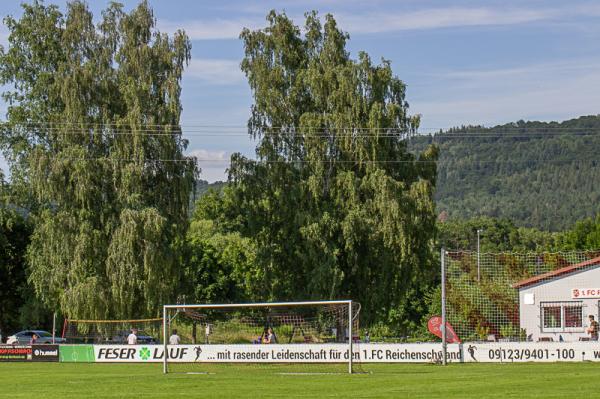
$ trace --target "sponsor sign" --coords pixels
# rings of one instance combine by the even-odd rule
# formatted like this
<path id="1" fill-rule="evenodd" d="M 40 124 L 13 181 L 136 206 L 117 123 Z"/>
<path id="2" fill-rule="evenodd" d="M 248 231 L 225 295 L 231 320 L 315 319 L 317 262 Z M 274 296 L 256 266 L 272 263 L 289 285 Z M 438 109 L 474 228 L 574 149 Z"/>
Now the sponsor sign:
<path id="1" fill-rule="evenodd" d="M 59 362 L 59 345 L 0 345 L 0 361 L 34 361 Z"/>
<path id="2" fill-rule="evenodd" d="M 32 361 L 32 347 L 28 345 L 0 345 L 0 361 Z"/>
<path id="3" fill-rule="evenodd" d="M 600 298 L 600 288 L 575 288 L 573 289 L 572 290 L 572 298 L 575 299 L 589 299 Z"/>
<path id="4" fill-rule="evenodd" d="M 59 362 L 59 345 L 32 345 L 32 361 L 53 362 Z"/>
<path id="5" fill-rule="evenodd" d="M 600 362 L 600 343 L 596 342 L 525 342 L 514 342 L 500 343 L 463 343 L 464 359 L 465 362 L 497 362 L 501 363 L 510 362 L 549 362 L 566 361 L 570 362 L 587 361 L 591 361 Z"/>
<path id="6" fill-rule="evenodd" d="M 192 363 L 196 362 L 225 363 L 344 363 L 348 361 L 348 344 L 284 344 L 262 345 L 168 345 L 169 362 L 179 362 Z M 375 363 L 393 363 L 398 362 L 407 363 L 439 362 L 442 358 L 442 344 L 431 343 L 429 344 L 354 344 L 353 349 L 353 360 Z M 162 362 L 164 355 L 164 347 L 160 345 L 95 345 L 94 350 L 96 362 Z M 462 359 L 461 349 L 457 344 L 448 347 L 448 360 L 457 362 Z"/>

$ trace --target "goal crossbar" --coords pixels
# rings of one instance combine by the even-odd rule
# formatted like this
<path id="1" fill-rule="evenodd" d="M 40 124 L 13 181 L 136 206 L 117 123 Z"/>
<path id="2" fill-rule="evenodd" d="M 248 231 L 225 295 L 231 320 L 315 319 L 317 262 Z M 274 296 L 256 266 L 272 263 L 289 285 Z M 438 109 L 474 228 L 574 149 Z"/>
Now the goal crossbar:
<path id="1" fill-rule="evenodd" d="M 275 307 L 298 306 L 331 305 L 339 305 L 344 304 L 348 305 L 352 304 L 352 300 L 331 300 L 329 301 L 309 301 L 287 302 L 274 302 L 252 303 L 226 304 L 188 304 L 168 305 L 164 305 L 164 309 L 193 308 L 232 308 L 236 307 L 238 308 L 261 307 Z"/>

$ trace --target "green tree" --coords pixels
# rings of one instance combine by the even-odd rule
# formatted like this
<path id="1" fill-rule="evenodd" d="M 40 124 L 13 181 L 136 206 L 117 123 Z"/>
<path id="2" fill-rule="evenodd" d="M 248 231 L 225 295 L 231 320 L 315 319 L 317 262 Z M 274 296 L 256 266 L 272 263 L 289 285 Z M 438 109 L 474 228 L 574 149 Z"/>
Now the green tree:
<path id="1" fill-rule="evenodd" d="M 23 326 L 25 320 L 20 317 L 21 311 L 27 303 L 31 303 L 34 298 L 29 297 L 33 292 L 28 288 L 25 255 L 32 231 L 32 225 L 16 211 L 3 206 L 0 209 L 0 331 L 4 336 Z"/>
<path id="2" fill-rule="evenodd" d="M 516 227 L 512 221 L 507 219 L 498 219 L 486 217 L 480 217 L 463 220 L 459 219 L 451 219 L 447 221 L 438 223 L 438 247 L 444 247 L 451 250 L 477 250 L 477 230 L 481 228 L 480 241 L 480 251 L 485 252 L 491 252 L 514 251 L 519 252 L 552 251 L 559 250 L 562 237 L 561 233 L 542 231 L 532 228 Z"/>
<path id="3" fill-rule="evenodd" d="M 591 218 L 587 218 L 579 221 L 575 224 L 571 230 L 565 232 L 562 244 L 562 249 L 567 250 L 600 250 L 600 215 L 598 215 L 595 220 Z"/>
<path id="4" fill-rule="evenodd" d="M 242 236 L 237 232 L 224 233 L 217 229 L 213 220 L 207 219 L 204 210 L 212 205 L 218 197 L 217 191 L 212 191 L 198 200 L 197 209 L 192 220 L 185 245 L 181 252 L 184 257 L 185 270 L 181 286 L 187 302 L 206 303 L 248 302 L 258 299 L 253 291 L 254 283 L 258 272 L 255 260 L 256 252 L 252 240 Z"/>
<path id="5" fill-rule="evenodd" d="M 31 239 L 33 228 L 32 222 L 25 211 L 11 204 L 13 187 L 5 181 L 0 169 L 0 335 L 6 336 L 18 329 L 29 328 L 50 328 L 51 314 L 36 297 L 34 291 L 28 281 L 28 271 L 26 259 L 26 251 Z"/>
<path id="6" fill-rule="evenodd" d="M 250 160 L 238 154 L 232 156 L 229 185 L 224 191 L 222 204 L 214 208 L 213 216 L 221 228 L 236 230 L 255 241 L 258 278 L 253 291 L 263 300 L 351 297 L 363 305 L 361 314 L 366 322 L 377 320 L 393 321 L 397 327 L 405 323 L 410 290 L 417 285 L 417 280 L 430 278 L 431 245 L 435 224 L 432 196 L 435 180 L 437 151 L 430 146 L 417 158 L 408 152 L 406 138 L 416 130 L 420 118 L 409 116 L 404 83 L 394 76 L 389 61 L 374 65 L 366 53 L 360 52 L 357 60 L 351 59 L 345 46 L 349 36 L 341 31 L 331 15 L 327 15 L 323 26 L 315 12 L 306 15 L 305 34 L 285 15 L 270 12 L 266 29 L 254 31 L 244 30 L 241 35 L 245 49 L 242 69 L 246 75 L 254 98 L 248 132 L 259 141 L 256 150 L 257 160 Z"/>
<path id="7" fill-rule="evenodd" d="M 31 274 L 29 278 L 40 298 L 49 306 L 75 318 L 132 317 L 158 313 L 161 304 L 171 299 L 180 273 L 172 245 L 186 230 L 190 194 L 196 173 L 195 163 L 181 154 L 187 144 L 180 134 L 180 79 L 190 56 L 190 42 L 181 30 L 171 38 L 157 31 L 152 11 L 144 1 L 128 14 L 115 2 L 103 11 L 101 20 L 96 26 L 86 3 L 79 1 L 69 2 L 64 16 L 55 5 L 24 4 L 21 19 L 5 18 L 10 33 L 8 49 L 0 51 L 0 83 L 12 86 L 2 95 L 9 105 L 2 143 L 8 155 L 14 186 L 31 195 L 21 200 L 30 203 L 35 226 L 28 252 Z"/>

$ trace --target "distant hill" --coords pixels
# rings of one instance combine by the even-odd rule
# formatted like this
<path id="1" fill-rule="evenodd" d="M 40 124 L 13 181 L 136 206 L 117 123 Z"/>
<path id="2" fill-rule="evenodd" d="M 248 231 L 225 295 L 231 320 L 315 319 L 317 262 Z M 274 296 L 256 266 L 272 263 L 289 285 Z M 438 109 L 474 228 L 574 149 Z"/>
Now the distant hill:
<path id="1" fill-rule="evenodd" d="M 411 149 L 417 151 L 434 141 L 440 148 L 437 189 L 435 195 L 438 213 L 444 212 L 451 219 L 467 219 L 480 216 L 511 219 L 515 225 L 553 231 L 569 229 L 578 220 L 600 214 L 600 115 L 582 117 L 562 122 L 517 122 L 488 128 L 477 126 L 468 126 L 411 138 Z M 198 179 L 194 195 L 196 200 L 210 189 L 222 190 L 226 182 L 209 183 Z"/>
<path id="2" fill-rule="evenodd" d="M 195 192 L 193 193 L 195 201 L 196 200 L 206 193 L 211 189 L 218 191 L 222 190 L 227 183 L 220 181 L 210 183 L 204 180 L 198 179 L 196 182 Z"/>
<path id="3" fill-rule="evenodd" d="M 411 149 L 418 150 L 433 142 L 440 146 L 437 189 L 435 196 L 439 213 L 445 212 L 450 219 L 462 219 L 480 216 L 511 219 L 518 226 L 534 227 L 546 230 L 561 230 L 571 227 L 576 220 L 600 214 L 600 115 L 582 117 L 562 122 L 519 122 L 488 128 L 473 126 L 456 128 L 433 135 L 419 136 L 411 139 Z"/>

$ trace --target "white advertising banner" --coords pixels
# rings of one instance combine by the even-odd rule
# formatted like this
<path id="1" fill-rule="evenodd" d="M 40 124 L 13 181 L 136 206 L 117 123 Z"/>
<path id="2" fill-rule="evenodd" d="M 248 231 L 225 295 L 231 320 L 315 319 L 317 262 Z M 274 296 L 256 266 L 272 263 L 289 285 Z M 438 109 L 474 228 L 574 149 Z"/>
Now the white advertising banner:
<path id="1" fill-rule="evenodd" d="M 469 362 L 546 362 L 569 361 L 600 361 L 600 343 L 591 341 L 589 342 L 530 342 L 466 343 L 462 344 L 464 361 Z"/>
<path id="2" fill-rule="evenodd" d="M 168 345 L 169 362 L 199 362 L 252 363 L 256 362 L 269 363 L 344 363 L 348 361 L 348 344 L 305 344 L 239 345 Z M 355 344 L 353 348 L 353 358 L 358 361 L 378 363 L 401 362 L 408 362 L 419 363 L 440 361 L 442 357 L 442 344 L 429 343 L 431 344 Z M 95 362 L 162 362 L 165 348 L 161 345 L 94 345 Z M 460 361 L 461 355 L 459 345 L 448 345 L 448 361 Z"/>
<path id="3" fill-rule="evenodd" d="M 348 361 L 348 344 L 285 344 L 263 345 L 168 345 L 169 362 L 273 363 L 344 363 Z M 448 344 L 448 362 L 494 362 L 498 363 L 515 362 L 596 361 L 600 361 L 600 344 L 596 342 L 576 342 L 564 343 L 542 342 L 508 342 L 504 343 L 474 343 Z M 408 344 L 358 343 L 353 346 L 353 359 L 358 362 L 369 363 L 420 363 L 439 362 L 442 358 L 442 345 L 438 343 Z M 94 345 L 95 362 L 162 362 L 165 348 L 161 345 Z"/>

